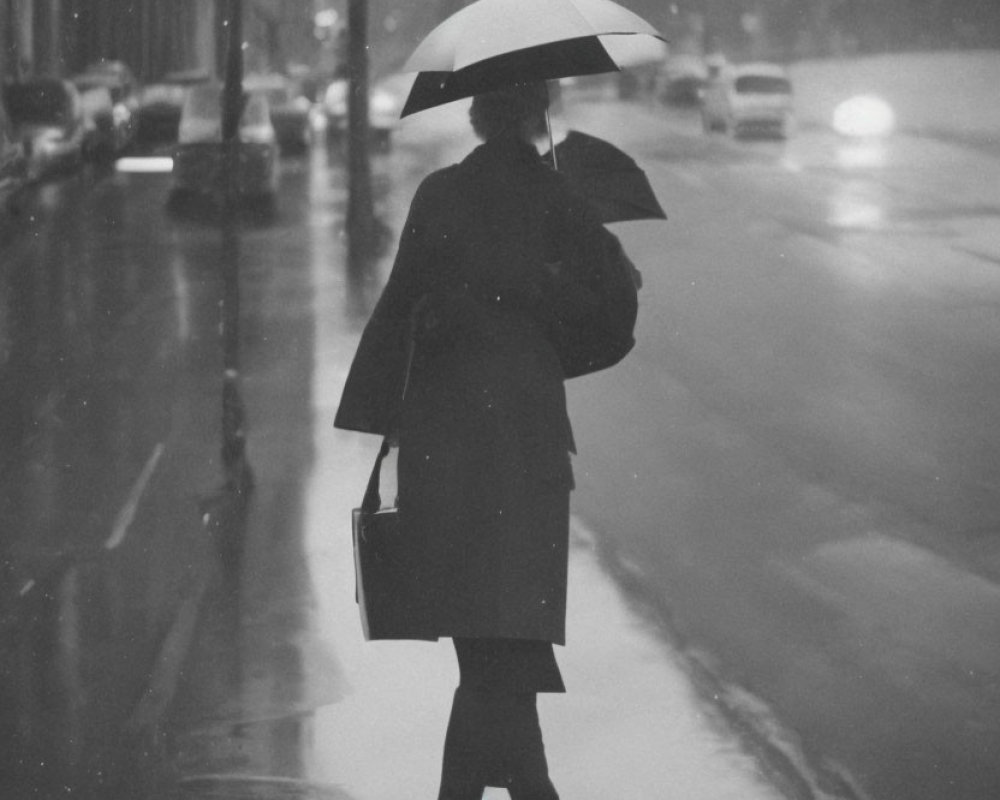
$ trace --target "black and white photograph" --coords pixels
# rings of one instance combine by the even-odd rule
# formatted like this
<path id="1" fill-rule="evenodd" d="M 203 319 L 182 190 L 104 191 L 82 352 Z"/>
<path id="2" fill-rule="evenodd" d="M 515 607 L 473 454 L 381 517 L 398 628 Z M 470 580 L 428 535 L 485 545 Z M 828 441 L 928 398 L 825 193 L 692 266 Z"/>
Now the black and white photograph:
<path id="1" fill-rule="evenodd" d="M 996 800 L 1000 795 L 1000 4 L 992 0 L 0 0 L 0 799 L 32 800 Z"/>

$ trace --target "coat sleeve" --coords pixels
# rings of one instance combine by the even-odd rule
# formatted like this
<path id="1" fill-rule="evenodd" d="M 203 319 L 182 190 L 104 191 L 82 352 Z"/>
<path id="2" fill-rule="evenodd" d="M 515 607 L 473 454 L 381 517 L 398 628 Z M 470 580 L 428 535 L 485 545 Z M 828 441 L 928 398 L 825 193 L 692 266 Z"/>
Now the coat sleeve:
<path id="1" fill-rule="evenodd" d="M 414 197 L 407 220 L 402 231 L 396 257 L 387 283 L 364 330 L 349 371 L 334 423 L 335 427 L 362 432 L 384 435 L 392 435 L 399 411 L 406 369 L 411 311 L 422 293 L 422 286 L 430 257 L 425 225 L 428 185 L 426 179 Z"/>

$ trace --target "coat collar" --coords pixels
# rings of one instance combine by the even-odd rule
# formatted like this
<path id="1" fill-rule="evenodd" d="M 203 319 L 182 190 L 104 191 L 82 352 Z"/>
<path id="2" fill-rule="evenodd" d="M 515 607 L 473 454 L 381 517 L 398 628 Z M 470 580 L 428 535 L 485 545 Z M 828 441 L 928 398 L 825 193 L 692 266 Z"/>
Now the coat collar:
<path id="1" fill-rule="evenodd" d="M 537 166 L 544 166 L 545 163 L 534 146 L 515 136 L 500 135 L 489 140 L 480 145 L 469 154 L 464 161 L 464 165 L 478 169 L 494 167 L 508 168 L 512 165 Z"/>

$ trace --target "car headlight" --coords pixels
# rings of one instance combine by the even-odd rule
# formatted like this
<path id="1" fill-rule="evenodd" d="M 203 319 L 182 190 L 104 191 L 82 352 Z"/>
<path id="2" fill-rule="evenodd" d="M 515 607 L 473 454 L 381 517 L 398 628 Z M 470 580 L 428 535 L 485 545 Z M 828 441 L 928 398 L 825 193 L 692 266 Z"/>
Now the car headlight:
<path id="1" fill-rule="evenodd" d="M 870 138 L 883 137 L 891 134 L 895 127 L 895 115 L 889 103 L 874 95 L 859 95 L 844 101 L 836 107 L 833 117 L 833 127 L 841 135 L 858 138 Z"/>
<path id="2" fill-rule="evenodd" d="M 387 116 L 392 115 L 396 109 L 396 101 L 394 96 L 388 93 L 382 92 L 374 92 L 371 98 L 370 104 L 372 113 Z"/>

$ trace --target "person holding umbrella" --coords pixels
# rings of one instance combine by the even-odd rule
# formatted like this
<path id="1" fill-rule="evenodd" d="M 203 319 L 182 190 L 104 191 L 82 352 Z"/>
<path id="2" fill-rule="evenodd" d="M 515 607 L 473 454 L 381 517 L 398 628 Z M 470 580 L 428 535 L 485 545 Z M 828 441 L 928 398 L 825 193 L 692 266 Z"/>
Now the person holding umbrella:
<path id="1" fill-rule="evenodd" d="M 366 327 L 350 371 L 335 423 L 338 427 L 380 433 L 398 441 L 398 511 L 406 535 L 420 537 L 426 558 L 414 566 L 422 592 L 412 612 L 420 638 L 453 637 L 460 673 L 444 748 L 440 800 L 479 799 L 486 785 L 506 786 L 515 800 L 545 800 L 558 797 L 549 779 L 535 701 L 537 693 L 565 691 L 552 646 L 565 643 L 565 624 L 572 438 L 563 383 L 574 354 L 570 334 L 578 322 L 617 312 L 622 339 L 629 339 L 637 307 L 631 269 L 618 243 L 593 212 L 542 159 L 532 142 L 545 133 L 546 85 L 532 82 L 475 96 L 469 111 L 473 128 L 484 141 L 463 162 L 428 175 L 414 197 L 390 278 Z M 594 287 L 593 276 L 619 301 L 611 310 Z"/>
<path id="2" fill-rule="evenodd" d="M 552 646 L 565 644 L 570 492 L 574 486 L 570 455 L 575 449 L 563 381 L 616 364 L 632 347 L 638 299 L 633 267 L 590 203 L 541 157 L 535 144 L 549 131 L 547 79 L 526 80 L 522 49 L 508 76 L 477 67 L 448 81 L 436 72 L 423 72 L 411 95 L 410 112 L 471 95 L 470 123 L 482 142 L 461 162 L 427 175 L 414 196 L 389 279 L 365 328 L 349 372 L 335 422 L 338 428 L 380 434 L 398 446 L 398 515 L 401 534 L 420 541 L 420 555 L 408 570 L 407 612 L 414 639 L 452 638 L 460 674 L 445 738 L 439 800 L 480 800 L 485 786 L 506 786 L 513 800 L 558 800 L 550 777 L 536 705 L 537 693 L 566 691 Z M 490 3 L 503 10 L 515 0 L 481 0 L 455 15 L 461 18 Z M 586 0 L 585 5 L 605 12 L 612 2 Z M 569 62 L 559 49 L 559 70 Z"/>

